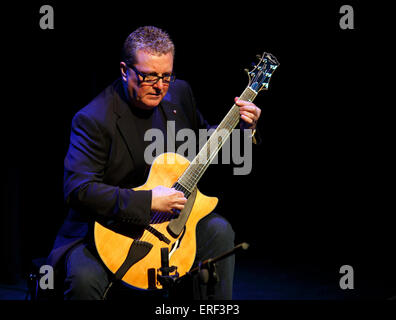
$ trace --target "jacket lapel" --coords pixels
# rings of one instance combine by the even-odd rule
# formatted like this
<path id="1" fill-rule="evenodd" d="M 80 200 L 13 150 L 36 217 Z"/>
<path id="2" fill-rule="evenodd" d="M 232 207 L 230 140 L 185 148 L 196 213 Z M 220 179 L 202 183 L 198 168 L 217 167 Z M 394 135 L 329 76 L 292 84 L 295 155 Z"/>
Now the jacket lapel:
<path id="1" fill-rule="evenodd" d="M 122 84 L 115 87 L 114 103 L 113 108 L 114 112 L 117 116 L 116 125 L 127 147 L 129 153 L 135 165 L 137 157 L 133 154 L 139 154 L 140 152 L 144 152 L 142 143 L 138 141 L 138 135 L 137 128 L 135 124 L 135 120 L 126 99 L 123 91 Z"/>
<path id="2" fill-rule="evenodd" d="M 118 119 L 117 123 L 117 127 L 122 136 L 131 157 L 136 166 L 136 158 L 134 157 L 134 153 L 144 153 L 144 150 L 140 150 L 143 148 L 143 143 L 137 141 L 138 134 L 134 119 L 129 112 L 126 112 Z"/>
<path id="3" fill-rule="evenodd" d="M 188 126 L 183 111 L 181 107 L 169 101 L 164 99 L 161 103 L 160 106 L 161 106 L 165 116 L 167 122 L 171 121 L 174 122 L 174 126 L 176 134 L 180 129 L 187 128 Z M 173 138 L 175 142 L 175 133 L 173 133 Z M 169 128 L 170 124 L 168 124 Z"/>
<path id="4" fill-rule="evenodd" d="M 136 121 L 131 112 L 130 107 L 127 102 L 124 94 L 122 90 L 122 85 L 115 88 L 114 111 L 118 116 L 117 123 L 117 127 L 124 140 L 130 155 L 136 165 L 136 154 L 143 154 L 145 150 L 143 141 L 138 141 L 138 137 L 139 137 L 135 123 Z M 175 104 L 170 101 L 171 96 L 166 95 L 158 107 L 162 108 L 165 117 L 167 130 L 166 135 L 167 139 L 171 139 L 176 144 L 175 153 L 179 144 L 176 140 L 176 134 L 180 129 L 190 127 L 181 107 Z"/>

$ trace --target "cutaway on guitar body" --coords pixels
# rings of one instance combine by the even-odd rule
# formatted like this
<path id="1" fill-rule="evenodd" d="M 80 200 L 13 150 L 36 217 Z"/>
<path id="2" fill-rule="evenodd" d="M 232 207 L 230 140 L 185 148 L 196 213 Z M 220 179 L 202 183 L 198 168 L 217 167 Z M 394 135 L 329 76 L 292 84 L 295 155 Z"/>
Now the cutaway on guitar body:
<path id="1" fill-rule="evenodd" d="M 95 243 L 100 257 L 109 270 L 117 275 L 123 274 L 122 280 L 132 286 L 142 289 L 160 289 L 161 285 L 153 278 L 154 270 L 158 270 L 161 266 L 161 248 L 167 247 L 169 251 L 169 264 L 177 267 L 177 271 L 181 277 L 190 270 L 194 261 L 196 253 L 196 224 L 216 207 L 218 199 L 214 197 L 208 197 L 204 195 L 195 187 L 192 191 L 184 208 L 177 217 L 159 213 L 153 213 L 152 223 L 135 238 L 129 236 L 124 231 L 122 234 L 111 229 L 98 222 L 95 223 Z M 152 164 L 148 178 L 145 184 L 132 190 L 150 190 L 159 185 L 170 187 L 174 186 L 190 164 L 188 160 L 182 156 L 174 153 L 164 153 L 157 157 Z"/>

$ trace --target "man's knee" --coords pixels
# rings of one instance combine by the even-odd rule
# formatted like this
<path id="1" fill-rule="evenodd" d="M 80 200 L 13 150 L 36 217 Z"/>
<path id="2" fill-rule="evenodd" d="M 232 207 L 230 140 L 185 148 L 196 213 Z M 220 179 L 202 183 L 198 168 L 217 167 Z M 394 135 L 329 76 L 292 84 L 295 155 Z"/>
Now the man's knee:
<path id="1" fill-rule="evenodd" d="M 108 283 L 108 277 L 106 272 L 101 265 L 99 261 L 88 259 L 85 254 L 81 257 L 82 251 L 76 253 L 76 255 L 69 258 L 66 264 L 66 273 L 64 298 L 67 299 L 90 300 L 96 300 L 101 299 Z"/>
<path id="2" fill-rule="evenodd" d="M 223 217 L 213 212 L 204 223 L 202 232 L 205 234 L 205 238 L 209 240 L 212 244 L 216 244 L 221 246 L 225 249 L 231 249 L 234 245 L 235 233 L 230 223 Z"/>
<path id="3" fill-rule="evenodd" d="M 214 217 L 209 221 L 209 225 L 210 229 L 213 229 L 217 236 L 225 238 L 225 239 L 234 240 L 235 234 L 233 229 L 230 223 L 223 217 L 217 214 L 214 214 Z"/>

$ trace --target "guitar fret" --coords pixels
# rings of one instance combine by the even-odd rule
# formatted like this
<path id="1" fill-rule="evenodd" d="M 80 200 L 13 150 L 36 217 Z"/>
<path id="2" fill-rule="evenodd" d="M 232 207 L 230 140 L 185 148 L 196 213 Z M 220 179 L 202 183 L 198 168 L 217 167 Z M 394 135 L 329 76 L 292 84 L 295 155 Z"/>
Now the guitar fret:
<path id="1" fill-rule="evenodd" d="M 209 161 L 204 165 L 204 169 L 202 170 L 201 171 L 197 180 L 196 181 L 198 182 L 200 178 L 201 178 L 203 174 L 206 170 L 206 169 L 209 165 L 211 161 Z M 220 148 L 222 147 L 222 144 L 219 144 L 217 150 L 217 151 L 221 149 Z M 237 119 L 236 123 L 235 121 L 234 127 L 236 126 L 239 121 L 239 119 Z"/>

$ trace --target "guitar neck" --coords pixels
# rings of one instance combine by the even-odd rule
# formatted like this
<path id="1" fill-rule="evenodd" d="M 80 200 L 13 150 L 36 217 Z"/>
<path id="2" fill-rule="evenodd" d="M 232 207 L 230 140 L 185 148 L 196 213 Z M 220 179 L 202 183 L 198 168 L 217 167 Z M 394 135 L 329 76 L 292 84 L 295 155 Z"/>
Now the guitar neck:
<path id="1" fill-rule="evenodd" d="M 179 179 L 178 182 L 181 185 L 191 193 L 206 170 L 219 151 L 227 140 L 230 135 L 239 122 L 240 118 L 239 108 L 235 103 L 233 106 L 221 122 L 197 155 L 190 164 Z M 258 93 L 249 86 L 248 86 L 241 95 L 239 99 L 252 102 Z"/>

